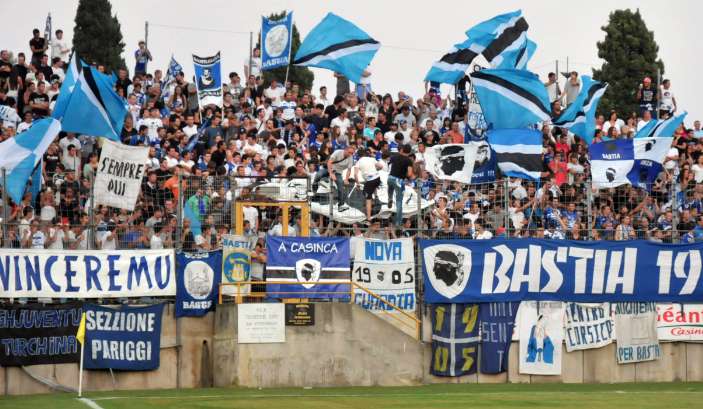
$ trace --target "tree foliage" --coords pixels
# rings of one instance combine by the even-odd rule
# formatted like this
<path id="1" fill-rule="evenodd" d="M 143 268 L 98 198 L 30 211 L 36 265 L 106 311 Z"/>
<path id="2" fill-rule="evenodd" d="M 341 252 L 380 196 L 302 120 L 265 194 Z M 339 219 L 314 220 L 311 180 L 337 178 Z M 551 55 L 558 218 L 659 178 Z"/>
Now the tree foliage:
<path id="1" fill-rule="evenodd" d="M 295 66 L 291 64 L 289 67 L 288 80 L 292 83 L 298 84 L 301 90 L 307 89 L 311 89 L 314 79 L 314 73 L 306 67 L 302 66 Z M 287 66 L 283 66 L 270 70 L 263 71 L 265 86 L 267 86 L 273 78 L 280 82 L 285 81 Z M 289 59 L 292 61 L 301 43 L 300 36 L 297 26 L 293 23 L 291 58 Z M 269 14 L 268 19 L 277 20 L 283 19 L 286 15 L 286 11 L 279 13 Z M 261 32 L 259 32 L 256 46 L 260 48 Z"/>
<path id="2" fill-rule="evenodd" d="M 74 50 L 86 63 L 105 65 L 107 72 L 126 67 L 122 54 L 125 45 L 121 31 L 121 27 L 116 15 L 112 15 L 111 3 L 107 0 L 80 0 L 76 14 L 73 41 Z"/>
<path id="3" fill-rule="evenodd" d="M 656 84 L 657 68 L 664 74 L 664 64 L 657 56 L 658 46 L 654 39 L 654 33 L 648 30 L 638 9 L 634 13 L 629 9 L 624 10 L 616 10 L 610 13 L 608 24 L 600 28 L 606 33 L 604 40 L 597 43 L 598 55 L 604 62 L 600 69 L 593 69 L 594 79 L 609 83 L 609 87 L 599 103 L 599 111 L 603 114 L 615 109 L 621 117 L 639 111 L 636 99 L 637 88 L 645 76 L 650 76 Z"/>

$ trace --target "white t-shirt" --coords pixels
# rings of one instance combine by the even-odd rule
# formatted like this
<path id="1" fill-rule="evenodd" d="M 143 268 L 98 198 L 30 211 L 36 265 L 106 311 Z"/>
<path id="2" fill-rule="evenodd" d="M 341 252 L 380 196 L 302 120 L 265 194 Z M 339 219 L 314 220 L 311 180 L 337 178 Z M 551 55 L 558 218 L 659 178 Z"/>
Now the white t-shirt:
<path id="1" fill-rule="evenodd" d="M 32 235 L 31 240 L 31 248 L 34 249 L 44 249 L 45 247 L 46 239 L 46 235 L 40 230 L 38 230 Z"/>
<path id="2" fill-rule="evenodd" d="M 703 166 L 700 165 L 696 163 L 692 165 L 691 170 L 692 170 L 694 174 L 694 178 L 697 184 L 698 183 L 703 183 Z"/>
<path id="3" fill-rule="evenodd" d="M 184 126 L 182 130 L 185 135 L 189 138 L 196 134 L 198 130 L 198 127 L 194 124 L 190 126 Z"/>
<path id="4" fill-rule="evenodd" d="M 49 245 L 48 248 L 51 249 L 57 249 L 61 250 L 64 249 L 64 245 L 63 241 L 65 237 L 63 230 L 59 229 L 51 228 L 50 231 L 50 236 L 54 235 L 56 236 L 56 240 Z"/>
<path id="5" fill-rule="evenodd" d="M 163 127 L 163 124 L 160 118 L 146 118 L 140 120 L 136 128 L 139 129 L 141 125 L 145 125 L 148 129 L 147 134 L 150 141 L 154 142 L 159 140 L 158 132 L 158 128 Z"/>
<path id="6" fill-rule="evenodd" d="M 70 139 L 66 137 L 59 140 L 59 145 L 61 148 L 63 152 L 63 157 L 67 157 L 68 155 L 68 146 L 72 145 L 78 150 L 76 151 L 80 151 L 82 146 L 81 143 L 78 138 L 73 137 L 75 138 Z"/>
<path id="7" fill-rule="evenodd" d="M 261 75 L 261 66 L 262 62 L 260 57 L 252 57 L 251 60 L 251 66 L 250 70 L 251 70 L 249 74 L 258 77 Z M 248 67 L 250 63 L 250 59 L 247 57 L 244 61 L 244 65 Z"/>
<path id="8" fill-rule="evenodd" d="M 648 125 L 651 120 L 649 121 L 640 120 L 637 124 L 636 130 L 639 131 L 643 128 Z"/>
<path id="9" fill-rule="evenodd" d="M 283 109 L 282 116 L 283 120 L 290 120 L 294 119 L 295 115 L 295 110 L 298 104 L 294 101 L 283 101 L 279 103 L 279 107 Z"/>
<path id="10" fill-rule="evenodd" d="M 150 240 L 150 249 L 163 249 L 163 242 L 159 235 L 153 234 Z"/>
<path id="11" fill-rule="evenodd" d="M 243 206 L 243 217 L 245 221 L 249 221 L 251 229 L 255 229 L 257 225 L 257 221 L 259 213 L 256 207 L 249 206 L 245 206 L 244 208 Z"/>
<path id="12" fill-rule="evenodd" d="M 366 156 L 359 159 L 356 165 L 363 179 L 362 181 L 369 181 L 377 179 L 379 177 L 379 173 L 376 167 L 377 161 L 373 158 Z"/>
<path id="13" fill-rule="evenodd" d="M 111 232 L 107 232 L 101 236 L 99 240 L 101 249 L 106 250 L 116 250 L 116 244 L 117 241 L 114 233 Z"/>
<path id="14" fill-rule="evenodd" d="M 340 129 L 341 134 L 347 135 L 347 130 L 351 125 L 349 118 L 345 118 L 343 121 L 340 117 L 336 117 L 331 121 L 330 126 L 332 128 L 338 126 Z"/>
<path id="15" fill-rule="evenodd" d="M 280 105 L 282 97 L 284 96 L 286 91 L 284 87 L 279 86 L 274 89 L 274 88 L 269 87 L 264 90 L 264 95 L 266 98 L 270 98 L 272 102 L 272 106 L 277 107 Z"/>
<path id="16" fill-rule="evenodd" d="M 673 92 L 671 88 L 666 89 L 662 86 L 660 90 L 661 91 L 660 110 L 667 110 L 671 111 L 674 107 L 674 96 Z"/>

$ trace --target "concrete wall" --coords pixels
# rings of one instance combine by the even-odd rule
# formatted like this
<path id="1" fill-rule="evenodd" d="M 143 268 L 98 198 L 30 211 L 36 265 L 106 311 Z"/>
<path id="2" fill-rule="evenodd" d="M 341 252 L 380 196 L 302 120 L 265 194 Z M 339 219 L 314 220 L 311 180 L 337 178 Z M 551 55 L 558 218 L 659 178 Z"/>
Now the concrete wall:
<path id="1" fill-rule="evenodd" d="M 181 347 L 175 348 L 177 328 L 173 304 L 164 309 L 159 370 L 145 372 L 114 372 L 114 383 L 109 371 L 84 371 L 84 390 L 189 388 L 214 385 L 220 386 L 271 387 L 405 385 L 432 383 L 540 383 L 546 382 L 587 383 L 703 381 L 703 344 L 687 343 L 661 343 L 662 357 L 656 361 L 624 365 L 616 364 L 614 343 L 604 348 L 568 353 L 563 351 L 562 374 L 558 376 L 523 375 L 518 373 L 518 343 L 514 341 L 509 352 L 509 372 L 496 375 L 474 375 L 456 378 L 442 378 L 429 375 L 431 356 L 429 320 L 424 319 L 423 343 L 417 341 L 384 320 L 354 305 L 335 303 L 318 303 L 316 307 L 314 326 L 286 327 L 286 342 L 279 344 L 237 344 L 237 305 L 222 305 L 217 311 L 202 318 L 179 318 Z M 33 379 L 20 368 L 0 368 L 0 395 L 34 394 L 52 392 L 49 388 Z M 66 386 L 78 388 L 78 364 L 28 366 L 32 373 Z M 202 354 L 205 341 L 209 352 Z"/>
<path id="2" fill-rule="evenodd" d="M 390 324 L 355 305 L 335 303 L 320 303 L 316 305 L 315 326 L 286 327 L 286 342 L 275 344 L 238 344 L 236 331 L 237 325 L 237 305 L 228 305 L 217 309 L 215 322 L 215 386 L 237 385 L 251 387 L 268 387 L 404 385 L 420 384 L 423 380 L 423 345 Z"/>
<path id="3" fill-rule="evenodd" d="M 201 386 L 202 345 L 205 340 L 210 351 L 210 372 L 212 367 L 212 335 L 214 319 L 213 312 L 201 318 L 178 318 L 181 335 L 180 354 L 176 345 L 177 321 L 174 315 L 174 304 L 167 304 L 164 309 L 161 338 L 160 365 L 157 370 L 145 372 L 126 372 L 114 371 L 114 381 L 109 371 L 84 371 L 83 387 L 86 391 L 123 389 L 158 389 L 184 387 L 191 388 Z M 19 367 L 0 368 L 0 395 L 6 394 L 11 395 L 45 393 L 51 392 L 50 388 L 32 378 Z M 78 364 L 59 364 L 55 365 L 42 365 L 26 367 L 29 372 L 58 384 L 73 388 L 78 387 Z"/>

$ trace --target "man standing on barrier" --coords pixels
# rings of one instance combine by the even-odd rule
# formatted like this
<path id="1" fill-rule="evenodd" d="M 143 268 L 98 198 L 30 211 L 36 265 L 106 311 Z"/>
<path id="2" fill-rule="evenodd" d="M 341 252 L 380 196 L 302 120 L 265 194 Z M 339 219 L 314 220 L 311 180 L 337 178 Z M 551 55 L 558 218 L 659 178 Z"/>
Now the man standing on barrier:
<path id="1" fill-rule="evenodd" d="M 415 177 L 413 170 L 413 163 L 409 156 L 412 151 L 411 145 L 405 144 L 399 149 L 399 153 L 391 157 L 389 161 L 390 169 L 387 183 L 388 195 L 388 208 L 392 210 L 394 197 L 393 196 L 394 192 L 397 203 L 395 218 L 395 224 L 400 227 L 402 220 L 403 196 L 407 179 L 413 180 Z"/>
<path id="2" fill-rule="evenodd" d="M 353 162 L 354 146 L 349 145 L 344 148 L 336 150 L 332 153 L 326 163 L 326 167 L 321 169 L 317 172 L 312 185 L 312 191 L 314 195 L 317 190 L 319 182 L 322 178 L 329 176 L 331 189 L 332 183 L 336 184 L 338 211 L 342 212 L 350 208 L 345 203 L 345 190 L 344 185 L 348 184 L 349 172 L 344 172 L 352 168 Z"/>

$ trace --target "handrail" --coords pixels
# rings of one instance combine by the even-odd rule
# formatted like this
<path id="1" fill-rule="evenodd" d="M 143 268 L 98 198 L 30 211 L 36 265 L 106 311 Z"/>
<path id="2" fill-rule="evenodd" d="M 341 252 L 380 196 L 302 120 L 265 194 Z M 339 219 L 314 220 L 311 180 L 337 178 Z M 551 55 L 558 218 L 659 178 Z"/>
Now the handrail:
<path id="1" fill-rule="evenodd" d="M 410 327 L 414 323 L 415 331 L 415 339 L 420 340 L 420 329 L 421 321 L 415 316 L 403 310 L 372 291 L 350 280 L 331 280 L 323 282 L 326 284 L 345 284 L 350 286 L 350 291 L 337 291 L 317 292 L 317 294 L 349 294 L 349 303 L 354 305 L 354 290 L 356 287 L 381 303 L 390 307 L 392 310 L 409 319 L 412 324 L 406 322 L 392 314 L 388 315 L 402 324 Z M 235 303 L 239 304 L 243 302 L 243 297 L 247 296 L 256 297 L 262 297 L 268 294 L 300 294 L 304 297 L 305 292 L 295 291 L 282 291 L 274 292 L 266 291 L 264 295 L 242 294 L 242 286 L 253 285 L 265 285 L 269 284 L 284 285 L 297 285 L 308 284 L 307 282 L 295 281 L 268 280 L 266 281 L 241 281 L 229 283 L 219 283 L 218 305 L 223 303 L 223 288 L 226 286 L 235 286 L 237 289 L 233 297 L 235 297 Z M 388 314 L 388 311 L 382 310 L 380 312 Z"/>

